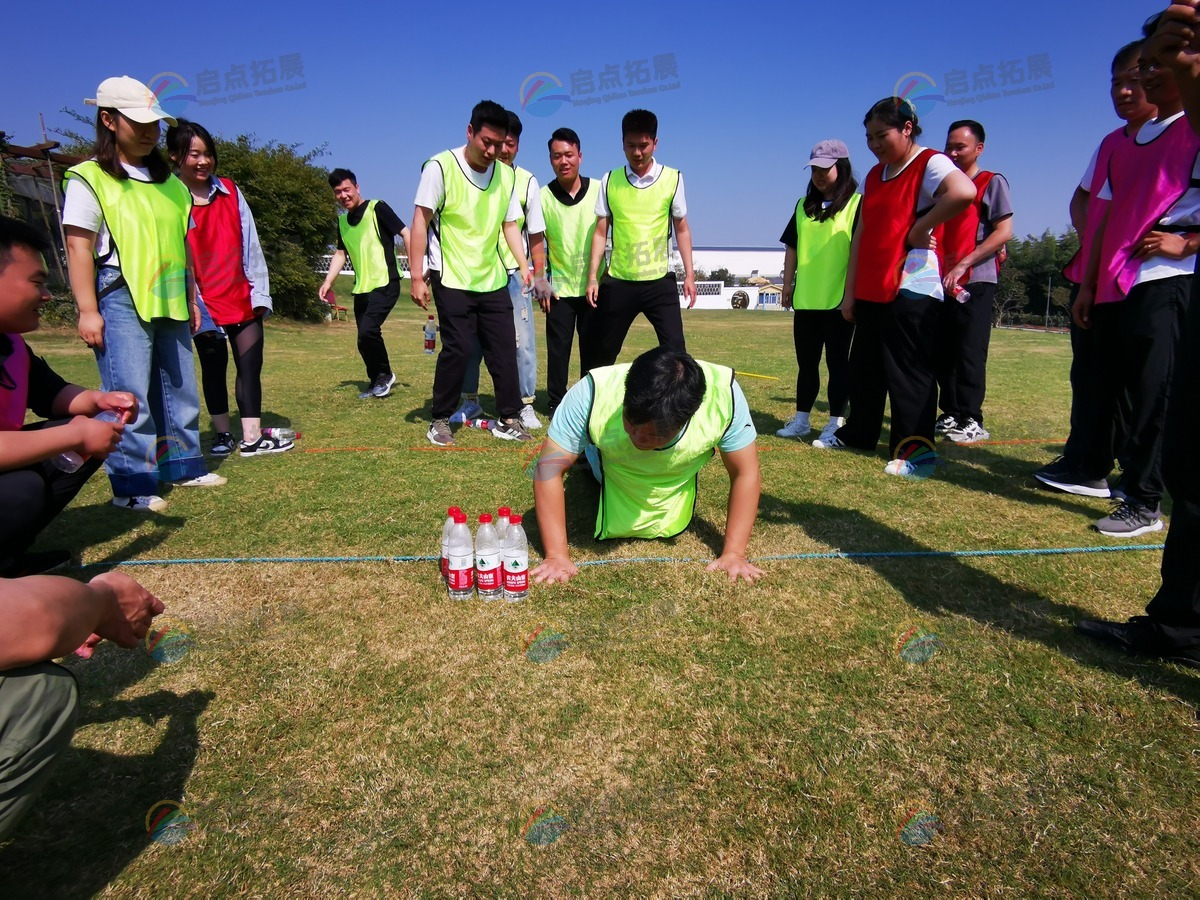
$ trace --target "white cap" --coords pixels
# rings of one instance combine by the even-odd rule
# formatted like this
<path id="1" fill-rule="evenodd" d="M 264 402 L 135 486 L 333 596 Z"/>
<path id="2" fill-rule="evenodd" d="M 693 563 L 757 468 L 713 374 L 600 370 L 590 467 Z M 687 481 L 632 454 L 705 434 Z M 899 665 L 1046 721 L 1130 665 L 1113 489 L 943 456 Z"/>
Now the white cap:
<path id="1" fill-rule="evenodd" d="M 98 86 L 96 99 L 85 99 L 85 104 L 97 106 L 101 108 L 113 108 L 132 121 L 145 124 L 161 120 L 172 126 L 176 125 L 176 119 L 165 112 L 159 104 L 157 96 L 143 83 L 129 76 L 107 78 Z"/>

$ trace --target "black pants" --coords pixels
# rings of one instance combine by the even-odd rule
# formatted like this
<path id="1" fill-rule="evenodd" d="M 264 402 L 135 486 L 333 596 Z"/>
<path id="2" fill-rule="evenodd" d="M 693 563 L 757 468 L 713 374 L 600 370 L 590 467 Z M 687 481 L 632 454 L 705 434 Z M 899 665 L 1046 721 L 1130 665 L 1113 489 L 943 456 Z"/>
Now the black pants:
<path id="1" fill-rule="evenodd" d="M 1063 454 L 1067 461 L 1077 466 L 1087 457 L 1088 449 L 1094 441 L 1097 412 L 1096 408 L 1097 400 L 1095 375 L 1094 334 L 1093 329 L 1081 329 L 1071 316 L 1069 322 L 1072 356 L 1069 378 L 1071 391 L 1070 430 Z M 1118 448 L 1123 447 L 1125 435 L 1124 420 L 1112 423 L 1119 430 L 1115 435 L 1115 443 Z M 1079 285 L 1072 287 L 1069 303 L 1072 310 L 1079 292 Z"/>
<path id="2" fill-rule="evenodd" d="M 911 299 L 900 298 L 889 304 L 856 301 L 856 330 L 851 350 L 850 419 L 836 434 L 848 446 L 874 451 L 881 434 L 885 400 L 891 398 L 891 432 L 889 438 L 889 452 L 894 459 L 898 446 L 913 439 L 925 440 L 932 447 L 937 394 L 933 357 L 940 303 L 932 298 Z"/>
<path id="3" fill-rule="evenodd" d="M 227 342 L 232 348 L 236 373 L 235 384 L 235 397 L 241 418 L 261 418 L 262 400 L 261 374 L 263 363 L 264 331 L 262 319 L 255 319 L 244 323 L 222 326 L 228 335 L 228 341 L 215 332 L 206 332 L 195 336 L 194 341 L 200 362 L 204 400 L 210 416 L 228 414 L 229 402 L 226 378 L 229 349 Z"/>
<path id="4" fill-rule="evenodd" d="M 558 406 L 566 392 L 572 350 L 575 334 L 579 334 L 580 360 L 580 378 L 588 371 L 583 356 L 586 344 L 585 331 L 591 309 L 585 297 L 561 297 L 552 301 L 546 317 L 547 385 L 551 415 Z"/>
<path id="5" fill-rule="evenodd" d="M 1095 356 L 1093 369 L 1097 387 L 1097 415 L 1095 436 L 1080 469 L 1089 478 L 1104 478 L 1111 472 L 1115 455 L 1120 454 L 1124 469 L 1122 487 L 1130 498 L 1156 510 L 1165 490 L 1162 467 L 1163 443 L 1169 395 L 1176 361 L 1180 352 L 1192 276 L 1181 275 L 1136 285 L 1121 302 L 1097 305 L 1093 313 Z M 1118 443 L 1123 432 L 1127 435 L 1123 447 Z"/>
<path id="6" fill-rule="evenodd" d="M 660 345 L 686 352 L 676 275 L 669 273 L 661 278 L 642 282 L 621 280 L 606 276 L 600 286 L 597 307 L 591 314 L 581 345 L 589 348 L 581 356 L 586 371 L 615 363 L 629 329 L 638 314 L 643 314 L 654 328 Z"/>
<path id="7" fill-rule="evenodd" d="M 474 292 L 445 287 L 435 275 L 430 282 L 438 315 L 442 346 L 436 362 L 432 410 L 432 419 L 448 419 L 457 407 L 467 365 L 477 344 L 482 348 L 485 363 L 493 382 L 498 415 L 502 418 L 512 418 L 520 414 L 521 405 L 516 352 L 516 337 L 511 300 L 506 286 L 490 292 Z"/>
<path id="8" fill-rule="evenodd" d="M 986 390 L 986 365 L 990 341 L 996 284 L 973 281 L 965 287 L 970 296 L 964 304 L 948 297 L 941 305 L 936 351 L 937 379 L 940 390 L 939 404 L 942 412 L 951 415 L 960 423 L 968 417 L 983 425 L 982 407 Z"/>
<path id="9" fill-rule="evenodd" d="M 363 294 L 353 294 L 354 312 L 358 333 L 357 346 L 364 363 L 369 381 L 374 381 L 379 375 L 391 375 L 390 362 L 381 331 L 382 326 L 398 300 L 401 282 L 397 279 L 382 287 Z"/>
<path id="10" fill-rule="evenodd" d="M 1193 647 L 1200 644 L 1200 477 L 1195 460 L 1195 449 L 1200 438 L 1200 323 L 1194 314 L 1186 321 L 1185 332 L 1178 358 L 1168 407 L 1163 459 L 1166 486 L 1170 490 L 1174 503 L 1162 564 L 1162 585 L 1146 609 L 1168 646 Z M 1200 280 L 1193 279 L 1192 298 L 1200 291 Z"/>
<path id="11" fill-rule="evenodd" d="M 827 394 L 830 418 L 843 416 L 849 396 L 850 374 L 850 348 L 855 326 L 845 320 L 839 308 L 829 310 L 796 310 L 793 314 L 793 332 L 798 371 L 796 386 L 796 410 L 810 412 L 820 390 L 820 360 L 824 350 L 829 375 Z"/>
<path id="12" fill-rule="evenodd" d="M 91 475 L 99 469 L 102 461 L 89 458 L 75 473 L 65 473 L 48 460 L 20 469 L 0 472 L 0 558 L 14 559 L 27 550 L 38 536 L 78 493 Z M 64 421 L 38 423 L 27 426 L 21 430 L 33 430 L 65 424 Z"/>

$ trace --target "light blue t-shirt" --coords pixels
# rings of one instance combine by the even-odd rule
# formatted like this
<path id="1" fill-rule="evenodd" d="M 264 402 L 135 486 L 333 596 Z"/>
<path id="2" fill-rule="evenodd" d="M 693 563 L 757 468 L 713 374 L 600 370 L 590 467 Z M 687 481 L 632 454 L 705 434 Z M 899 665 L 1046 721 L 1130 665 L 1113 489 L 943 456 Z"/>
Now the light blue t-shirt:
<path id="1" fill-rule="evenodd" d="M 569 453 L 580 454 L 588 443 L 588 419 L 592 406 L 594 390 L 591 379 L 585 377 L 570 389 L 556 409 L 548 431 L 549 438 Z M 733 419 L 716 447 L 721 451 L 727 453 L 745 448 L 756 440 L 757 435 L 743 391 L 735 380 L 732 385 L 733 403 Z"/>

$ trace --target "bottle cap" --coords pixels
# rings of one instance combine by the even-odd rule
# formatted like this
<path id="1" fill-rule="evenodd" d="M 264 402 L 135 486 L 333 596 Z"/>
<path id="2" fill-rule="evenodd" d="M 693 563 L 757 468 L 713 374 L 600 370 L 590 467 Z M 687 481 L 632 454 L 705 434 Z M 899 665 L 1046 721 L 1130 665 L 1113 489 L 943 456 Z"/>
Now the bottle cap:
<path id="1" fill-rule="evenodd" d="M 523 518 L 521 514 L 512 514 L 510 517 L 510 524 L 514 524 L 518 525 L 522 524 Z"/>
<path id="2" fill-rule="evenodd" d="M 493 516 L 489 513 L 484 513 L 479 516 L 479 524 L 490 524 L 493 520 Z"/>
<path id="3" fill-rule="evenodd" d="M 511 508 L 507 506 L 503 506 L 498 509 L 498 516 L 511 517 Z"/>
<path id="4" fill-rule="evenodd" d="M 429 315 L 427 319 L 431 321 L 434 320 L 434 316 L 433 315 Z"/>
<path id="5" fill-rule="evenodd" d="M 467 520 L 465 514 L 460 510 L 453 513 L 453 519 L 456 524 L 465 524 Z"/>
<path id="6" fill-rule="evenodd" d="M 451 517 L 456 513 L 463 511 L 457 506 L 450 506 L 447 511 L 447 515 Z"/>

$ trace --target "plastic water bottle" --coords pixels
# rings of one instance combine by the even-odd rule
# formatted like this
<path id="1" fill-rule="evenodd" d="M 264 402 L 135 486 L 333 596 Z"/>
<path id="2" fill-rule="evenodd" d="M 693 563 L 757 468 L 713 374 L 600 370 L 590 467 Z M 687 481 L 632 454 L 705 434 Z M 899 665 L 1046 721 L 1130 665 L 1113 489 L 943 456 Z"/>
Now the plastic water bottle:
<path id="1" fill-rule="evenodd" d="M 965 304 L 970 300 L 970 294 L 964 287 L 958 284 L 955 284 L 951 294 L 957 302 Z"/>
<path id="2" fill-rule="evenodd" d="M 453 513 L 454 524 L 450 532 L 448 546 L 448 569 L 447 574 L 448 594 L 451 600 L 470 600 L 474 595 L 474 554 L 470 531 L 466 524 L 466 515 L 460 511 Z"/>
<path id="3" fill-rule="evenodd" d="M 435 322 L 434 316 L 430 315 L 427 320 L 424 326 L 424 352 L 427 354 L 433 354 L 436 349 L 436 338 L 437 326 Z"/>
<path id="4" fill-rule="evenodd" d="M 53 461 L 56 468 L 66 473 L 73 473 L 79 470 L 88 458 L 71 449 L 59 454 Z M 110 410 L 105 410 L 92 417 L 96 420 L 113 423 L 121 422 L 121 414 Z"/>
<path id="5" fill-rule="evenodd" d="M 503 506 L 498 509 L 495 524 L 496 529 L 502 547 L 507 535 L 508 527 L 510 523 L 511 507 Z"/>
<path id="6" fill-rule="evenodd" d="M 481 600 L 490 601 L 499 599 L 503 593 L 501 570 L 500 542 L 490 514 L 485 513 L 479 516 L 479 527 L 476 534 L 475 545 L 475 576 L 478 595 Z"/>
<path id="7" fill-rule="evenodd" d="M 302 434 L 290 428 L 282 427 L 268 427 L 261 430 L 263 434 L 278 440 L 282 440 L 293 441 L 302 437 Z"/>
<path id="8" fill-rule="evenodd" d="M 492 431 L 496 424 L 496 420 L 483 418 L 469 419 L 464 423 L 469 427 Z"/>
<path id="9" fill-rule="evenodd" d="M 511 517 L 506 538 L 503 545 L 502 562 L 503 592 L 504 598 L 511 603 L 527 599 L 529 592 L 528 551 L 528 542 L 522 526 L 522 516 L 514 513 Z"/>
<path id="10" fill-rule="evenodd" d="M 449 562 L 449 546 L 451 532 L 455 523 L 455 513 L 462 513 L 461 509 L 455 505 L 447 509 L 447 518 L 444 524 L 441 537 L 441 576 L 444 580 L 448 580 Z"/>

